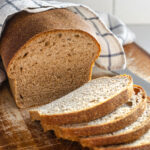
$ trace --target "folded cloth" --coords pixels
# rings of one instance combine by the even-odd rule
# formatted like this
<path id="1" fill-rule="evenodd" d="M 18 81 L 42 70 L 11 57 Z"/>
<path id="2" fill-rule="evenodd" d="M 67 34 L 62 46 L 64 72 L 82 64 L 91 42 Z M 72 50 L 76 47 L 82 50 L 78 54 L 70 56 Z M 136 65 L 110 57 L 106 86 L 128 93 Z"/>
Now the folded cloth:
<path id="1" fill-rule="evenodd" d="M 0 3 L 0 39 L 2 34 L 2 33 L 5 28 L 5 26 L 10 18 L 17 13 L 24 10 L 30 13 L 35 13 L 52 9 L 60 8 L 64 8 L 68 9 L 81 16 L 87 23 L 91 24 L 96 34 L 96 38 L 100 44 L 102 49 L 101 53 L 99 57 L 96 61 L 96 63 L 98 66 L 107 70 L 111 70 L 124 69 L 126 66 L 126 59 L 124 51 L 122 46 L 123 44 L 127 44 L 133 42 L 135 37 L 133 33 L 129 30 L 125 24 L 117 18 L 109 14 L 103 13 L 97 13 L 88 7 L 80 4 L 76 4 L 65 2 L 61 2 L 45 0 L 1 0 Z M 4 74 L 1 67 L 0 76 L 0 84 L 5 78 Z"/>

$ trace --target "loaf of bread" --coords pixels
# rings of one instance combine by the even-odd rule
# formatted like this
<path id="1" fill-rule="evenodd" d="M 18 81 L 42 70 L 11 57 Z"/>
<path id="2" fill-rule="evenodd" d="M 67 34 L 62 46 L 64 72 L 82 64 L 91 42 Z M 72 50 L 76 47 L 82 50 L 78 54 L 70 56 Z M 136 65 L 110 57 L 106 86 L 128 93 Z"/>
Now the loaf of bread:
<path id="1" fill-rule="evenodd" d="M 67 9 L 55 9 L 43 12 L 37 13 L 33 13 L 21 12 L 14 16 L 8 23 L 3 33 L 2 38 L 0 42 L 0 49 L 2 58 L 8 77 L 11 89 L 15 100 L 18 107 L 22 108 L 40 105 L 45 104 L 54 100 L 66 94 L 79 87 L 90 80 L 91 78 L 92 67 L 96 59 L 100 53 L 100 45 L 94 37 L 94 33 L 92 32 L 91 28 L 81 17 Z"/>

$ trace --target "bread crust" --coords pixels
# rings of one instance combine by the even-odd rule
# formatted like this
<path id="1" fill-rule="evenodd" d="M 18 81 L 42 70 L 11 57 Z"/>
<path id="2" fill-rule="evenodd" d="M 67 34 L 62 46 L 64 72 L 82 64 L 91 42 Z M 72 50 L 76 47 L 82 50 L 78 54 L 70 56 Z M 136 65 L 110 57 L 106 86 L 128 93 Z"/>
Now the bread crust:
<path id="1" fill-rule="evenodd" d="M 135 146 L 129 146 L 121 145 L 123 146 L 119 145 L 121 146 L 116 146 L 112 147 L 114 146 L 102 147 L 94 147 L 91 149 L 96 150 L 149 150 L 150 148 L 150 143 L 148 144 L 142 144 Z M 147 97 L 147 103 L 149 103 L 150 105 L 150 97 Z"/>
<path id="2" fill-rule="evenodd" d="M 145 108 L 146 104 L 146 94 L 143 88 L 137 85 L 134 85 L 134 87 L 135 93 L 139 88 L 142 92 L 142 96 L 143 100 L 139 103 L 137 107 L 135 108 L 129 113 L 122 118 L 120 118 L 112 122 L 107 124 L 88 126 L 89 125 L 82 127 L 74 127 L 76 128 L 71 127 L 55 126 L 50 126 L 47 124 L 42 124 L 44 131 L 52 130 L 52 128 L 55 132 L 56 136 L 62 138 L 72 140 L 77 140 L 82 137 L 84 136 L 88 136 L 100 134 L 105 134 L 109 133 L 122 129 L 136 121 L 138 117 L 142 114 Z"/>
<path id="3" fill-rule="evenodd" d="M 106 136 L 98 137 L 98 136 L 94 138 L 95 137 L 91 138 L 84 138 L 82 139 L 81 137 L 80 141 L 81 145 L 87 147 L 104 146 L 112 145 L 115 144 L 115 145 L 119 144 L 132 142 L 138 139 L 147 132 L 150 128 L 150 116 L 149 119 L 145 121 L 143 125 L 142 126 L 138 128 L 133 130 L 130 132 L 124 134 L 124 133 L 118 135 Z M 148 105 L 150 105 L 149 103 Z"/>
<path id="4" fill-rule="evenodd" d="M 131 132 L 127 133 L 128 134 L 115 135 L 108 137 L 110 136 L 105 137 L 104 135 L 104 137 L 82 138 L 80 140 L 81 145 L 85 147 L 103 146 L 107 145 L 108 147 L 108 145 L 119 144 L 131 142 L 138 139 L 139 138 L 149 130 L 150 126 L 150 119 L 146 121 L 143 126 L 142 126 L 136 130 L 136 129 Z"/>
<path id="5" fill-rule="evenodd" d="M 33 121 L 34 120 L 38 120 L 40 119 L 42 124 L 56 125 L 60 125 L 76 123 L 88 122 L 89 121 L 94 120 L 114 111 L 116 108 L 128 101 L 129 98 L 131 98 L 133 91 L 133 82 L 131 77 L 127 75 L 123 75 L 121 76 L 126 76 L 128 77 L 130 81 L 127 87 L 122 92 L 118 94 L 113 96 L 113 97 L 109 99 L 105 102 L 91 108 L 84 110 L 75 112 L 62 114 L 50 115 L 39 114 L 39 112 L 35 110 L 36 111 L 32 110 L 30 111 L 30 115 Z"/>

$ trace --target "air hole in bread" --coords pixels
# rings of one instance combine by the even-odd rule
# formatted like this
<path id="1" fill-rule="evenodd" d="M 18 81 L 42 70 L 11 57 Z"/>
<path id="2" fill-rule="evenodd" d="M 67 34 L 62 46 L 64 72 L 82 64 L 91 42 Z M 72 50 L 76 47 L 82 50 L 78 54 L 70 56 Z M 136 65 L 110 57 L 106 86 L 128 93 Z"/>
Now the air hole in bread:
<path id="1" fill-rule="evenodd" d="M 69 53 L 68 52 L 67 56 L 71 57 L 71 54 Z"/>
<path id="2" fill-rule="evenodd" d="M 50 44 L 50 42 L 48 40 L 46 43 L 45 41 L 45 46 L 51 45 Z"/>
<path id="3" fill-rule="evenodd" d="M 77 34 L 73 36 L 77 37 L 75 38 L 77 38 L 81 37 Z"/>
<path id="4" fill-rule="evenodd" d="M 68 62 L 72 62 L 71 59 L 68 59 Z"/>
<path id="5" fill-rule="evenodd" d="M 137 88 L 135 89 L 134 90 L 135 94 L 137 95 L 140 91 L 141 90 Z"/>
<path id="6" fill-rule="evenodd" d="M 57 43 L 53 42 L 53 46 Z"/>
<path id="7" fill-rule="evenodd" d="M 20 98 L 23 99 L 23 97 L 20 93 Z"/>
<path id="8" fill-rule="evenodd" d="M 137 99 L 136 97 L 136 103 L 140 102 L 139 101 L 138 97 Z"/>
<path id="9" fill-rule="evenodd" d="M 64 43 L 62 46 L 63 47 L 65 47 Z"/>
<path id="10" fill-rule="evenodd" d="M 44 39 L 40 41 L 37 43 L 42 43 L 46 40 Z"/>
<path id="11" fill-rule="evenodd" d="M 99 100 L 91 100 L 90 103 L 97 102 Z"/>
<path id="12" fill-rule="evenodd" d="M 40 51 L 43 51 L 43 49 L 40 49 Z"/>
<path id="13" fill-rule="evenodd" d="M 13 69 L 14 71 L 16 67 L 16 66 L 14 64 Z M 9 69 L 12 70 L 12 68 Z"/>
<path id="14" fill-rule="evenodd" d="M 132 102 L 128 102 L 126 103 L 128 106 L 132 106 L 134 104 Z"/>
<path id="15" fill-rule="evenodd" d="M 37 64 L 37 62 L 32 65 L 33 66 L 37 65 Z"/>
<path id="16" fill-rule="evenodd" d="M 18 60 L 22 58 L 20 55 L 18 58 Z"/>
<path id="17" fill-rule="evenodd" d="M 74 48 L 73 48 L 69 51 L 73 52 L 74 50 Z"/>
<path id="18" fill-rule="evenodd" d="M 94 54 L 96 53 L 92 53 L 92 56 L 96 55 Z"/>
<path id="19" fill-rule="evenodd" d="M 71 41 L 71 38 L 66 39 L 69 41 Z"/>
<path id="20" fill-rule="evenodd" d="M 23 68 L 21 66 L 20 69 L 21 73 L 23 70 Z"/>
<path id="21" fill-rule="evenodd" d="M 71 71 L 71 68 L 68 68 L 67 71 Z"/>
<path id="22" fill-rule="evenodd" d="M 92 43 L 87 43 L 87 45 L 92 45 Z"/>
<path id="23" fill-rule="evenodd" d="M 59 75 L 55 76 L 58 78 L 56 79 L 61 79 L 61 76 L 57 76 Z"/>
<path id="24" fill-rule="evenodd" d="M 61 32 L 60 34 L 59 32 L 58 37 L 61 38 L 62 36 Z"/>
<path id="25" fill-rule="evenodd" d="M 28 52 L 26 52 L 23 56 L 24 59 L 28 54 Z"/>

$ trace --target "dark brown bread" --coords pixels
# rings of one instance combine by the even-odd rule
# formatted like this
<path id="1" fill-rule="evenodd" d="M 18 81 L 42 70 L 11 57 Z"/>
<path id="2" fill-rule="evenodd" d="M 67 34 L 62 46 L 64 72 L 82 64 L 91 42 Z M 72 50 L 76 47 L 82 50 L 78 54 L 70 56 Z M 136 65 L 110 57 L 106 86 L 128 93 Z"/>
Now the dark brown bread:
<path id="1" fill-rule="evenodd" d="M 92 67 L 96 59 L 100 53 L 100 46 L 96 40 L 92 35 L 94 34 L 91 28 L 81 17 L 66 9 L 56 9 L 38 13 L 33 13 L 21 12 L 14 16 L 8 23 L 3 34 L 2 38 L 0 42 L 0 49 L 2 58 L 9 80 L 10 85 L 12 92 L 17 104 L 21 108 L 35 106 L 48 103 L 66 94 L 79 87 L 91 79 L 91 75 Z"/>

